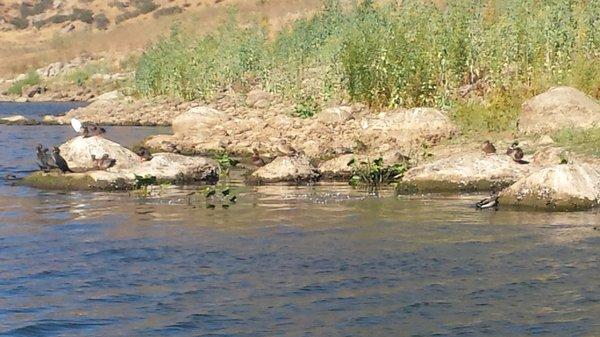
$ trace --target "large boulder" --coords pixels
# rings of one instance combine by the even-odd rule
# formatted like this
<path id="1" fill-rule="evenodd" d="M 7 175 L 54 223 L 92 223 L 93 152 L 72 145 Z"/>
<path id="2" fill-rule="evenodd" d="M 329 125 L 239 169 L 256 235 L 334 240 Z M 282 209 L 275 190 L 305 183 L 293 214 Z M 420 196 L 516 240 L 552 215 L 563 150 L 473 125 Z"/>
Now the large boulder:
<path id="1" fill-rule="evenodd" d="M 584 209 L 600 205 L 600 168 L 589 164 L 570 164 L 568 165 L 554 165 L 535 172 L 521 179 L 508 188 L 501 192 L 499 201 L 501 205 L 544 209 L 549 210 L 575 210 Z"/>
<path id="2" fill-rule="evenodd" d="M 401 109 L 386 113 L 382 113 L 375 117 L 366 117 L 360 122 L 363 130 L 363 134 L 374 134 L 380 137 L 390 137 L 404 142 L 408 142 L 418 138 L 437 140 L 449 137 L 453 135 L 458 131 L 457 127 L 444 112 L 431 108 L 415 108 L 407 110 Z"/>
<path id="3" fill-rule="evenodd" d="M 25 178 L 23 183 L 37 188 L 75 190 L 86 189 L 98 189 L 121 190 L 135 188 L 137 177 L 146 177 L 151 176 L 156 178 L 158 183 L 165 182 L 181 183 L 190 182 L 206 182 L 213 183 L 217 181 L 219 176 L 219 164 L 214 160 L 202 157 L 190 157 L 169 153 L 159 153 L 153 155 L 152 160 L 143 162 L 139 161 L 128 167 L 111 167 L 105 171 L 99 170 L 92 170 L 83 172 L 63 174 L 55 171 L 49 173 L 37 172 Z"/>
<path id="4" fill-rule="evenodd" d="M 566 127 L 583 128 L 590 128 L 596 126 L 600 126 L 600 105 L 592 98 L 586 95 L 577 89 L 569 87 L 555 87 L 524 102 L 522 106 L 522 112 L 520 116 L 518 125 L 519 131 L 526 133 L 533 133 L 558 130 Z"/>
<path id="5" fill-rule="evenodd" d="M 340 179 L 347 178 L 351 177 L 352 173 L 352 168 L 349 164 L 351 160 L 355 159 L 355 154 L 345 154 L 329 160 L 324 162 L 319 165 L 318 169 L 322 176 L 326 179 Z"/>
<path id="6" fill-rule="evenodd" d="M 181 134 L 198 139 L 203 139 L 211 135 L 214 127 L 228 120 L 228 116 L 223 112 L 207 107 L 195 107 L 181 114 L 172 120 L 172 127 L 173 131 L 176 135 Z"/>
<path id="7" fill-rule="evenodd" d="M 333 107 L 325 109 L 317 114 L 317 119 L 323 123 L 327 124 L 342 123 L 349 119 L 352 114 L 352 108 L 347 106 L 341 106 L 337 107 Z"/>
<path id="8" fill-rule="evenodd" d="M 128 149 L 113 141 L 97 136 L 85 138 L 80 136 L 72 139 L 60 146 L 61 154 L 65 159 L 71 168 L 76 171 L 89 170 L 95 168 L 90 156 L 94 155 L 99 158 L 106 154 L 111 158 L 116 160 L 115 169 L 128 168 L 137 165 L 141 162 L 140 157 Z"/>
<path id="9" fill-rule="evenodd" d="M 405 173 L 403 180 L 399 186 L 399 192 L 412 192 L 416 191 L 427 192 L 441 192 L 467 190 L 465 191 L 488 190 L 508 186 L 529 173 L 532 169 L 531 165 L 515 163 L 508 155 L 499 154 L 487 155 L 479 152 L 475 153 L 460 153 L 412 168 Z"/>
<path id="10" fill-rule="evenodd" d="M 316 170 L 305 156 L 295 156 L 289 157 L 285 156 L 283 157 L 278 157 L 270 163 L 260 168 L 251 174 L 248 180 L 251 183 L 255 183 L 259 184 L 264 183 L 277 183 L 281 182 L 290 183 L 302 183 L 314 181 L 318 179 L 319 175 Z"/>

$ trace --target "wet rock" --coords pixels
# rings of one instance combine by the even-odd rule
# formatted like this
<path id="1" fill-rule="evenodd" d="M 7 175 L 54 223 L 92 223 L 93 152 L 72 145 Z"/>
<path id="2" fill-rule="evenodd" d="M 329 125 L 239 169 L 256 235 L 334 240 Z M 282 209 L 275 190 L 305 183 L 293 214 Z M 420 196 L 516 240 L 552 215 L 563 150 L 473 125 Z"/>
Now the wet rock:
<path id="1" fill-rule="evenodd" d="M 399 187 L 399 192 L 412 192 L 416 191 L 427 192 L 438 192 L 466 190 L 470 191 L 491 189 L 510 185 L 522 177 L 530 173 L 533 166 L 516 163 L 509 156 L 502 154 L 486 155 L 482 153 L 458 153 L 451 156 L 418 166 L 407 171 Z"/>
<path id="2" fill-rule="evenodd" d="M 522 112 L 519 118 L 518 128 L 520 132 L 529 133 L 533 133 L 559 130 L 567 127 L 582 128 L 589 128 L 600 125 L 600 105 L 592 98 L 586 95 L 577 89 L 569 87 L 555 87 L 523 103 Z"/>
<path id="3" fill-rule="evenodd" d="M 556 165 L 539 170 L 519 180 L 508 188 L 501 192 L 499 201 L 501 206 L 511 206 L 531 208 L 538 208 L 546 210 L 576 210 L 585 209 L 600 205 L 600 171 L 599 167 L 587 164 Z"/>
<path id="4" fill-rule="evenodd" d="M 327 124 L 342 123 L 349 119 L 352 114 L 352 108 L 347 106 L 342 106 L 338 107 L 334 107 L 325 109 L 317 114 L 317 119 L 323 123 Z"/>
<path id="5" fill-rule="evenodd" d="M 16 115 L 12 116 L 0 118 L 0 124 L 15 125 L 36 125 L 40 123 L 35 120 L 31 119 L 29 119 L 21 115 Z"/>
<path id="6" fill-rule="evenodd" d="M 304 156 L 295 156 L 291 157 L 278 157 L 270 163 L 253 172 L 248 179 L 248 182 L 257 184 L 268 183 L 277 183 L 281 182 L 288 183 L 303 183 L 315 181 L 320 177 L 317 171 L 310 163 L 308 159 Z"/>
<path id="7" fill-rule="evenodd" d="M 169 182 L 173 183 L 204 182 L 214 183 L 218 180 L 219 170 L 218 163 L 214 160 L 201 157 L 190 157 L 169 153 L 153 154 L 152 160 L 144 162 L 136 162 L 133 166 L 124 168 L 113 167 L 105 171 L 99 171 L 95 170 L 83 172 L 64 174 L 56 172 L 45 173 L 37 172 L 24 178 L 23 183 L 30 186 L 49 189 L 82 190 L 82 189 L 103 190 L 125 190 L 135 188 L 136 176 L 146 177 L 151 176 L 156 178 L 158 183 Z"/>
<path id="8" fill-rule="evenodd" d="M 76 171 L 89 170 L 94 169 L 94 164 L 91 159 L 91 156 L 94 155 L 99 158 L 106 154 L 115 159 L 116 161 L 114 169 L 119 169 L 133 167 L 141 162 L 140 157 L 128 149 L 115 142 L 109 140 L 98 136 L 85 138 L 80 136 L 72 139 L 60 146 L 61 154 L 65 159 L 71 168 Z"/>
<path id="9" fill-rule="evenodd" d="M 383 137 L 392 138 L 400 142 L 409 142 L 415 139 L 422 139 L 434 141 L 441 139 L 450 137 L 458 132 L 458 128 L 445 113 L 439 110 L 431 108 L 415 108 L 407 110 L 402 109 L 380 114 L 376 117 L 367 117 L 360 121 L 361 126 L 365 135 L 374 135 L 378 137 Z"/>

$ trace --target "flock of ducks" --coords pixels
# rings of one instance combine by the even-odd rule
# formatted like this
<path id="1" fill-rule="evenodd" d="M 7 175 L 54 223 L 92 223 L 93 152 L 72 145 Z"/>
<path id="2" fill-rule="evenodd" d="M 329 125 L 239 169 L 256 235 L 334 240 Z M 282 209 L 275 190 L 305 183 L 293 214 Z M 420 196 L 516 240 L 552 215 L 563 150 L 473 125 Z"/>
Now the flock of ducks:
<path id="1" fill-rule="evenodd" d="M 42 171 L 49 172 L 53 169 L 59 169 L 62 173 L 73 172 L 69 167 L 65 159 L 60 154 L 60 150 L 57 146 L 53 146 L 51 152 L 41 144 L 37 144 L 36 148 L 37 164 Z M 104 128 L 93 125 L 85 125 L 75 118 L 71 118 L 71 125 L 78 134 L 84 138 L 88 138 L 94 136 L 101 136 L 107 132 Z M 100 157 L 91 154 L 91 159 L 92 165 L 95 170 L 105 170 L 112 167 L 116 164 L 116 159 L 112 158 L 107 154 L 105 154 Z M 152 159 L 152 156 L 150 152 L 147 148 L 142 147 L 136 152 L 142 161 L 148 161 Z"/>
<path id="2" fill-rule="evenodd" d="M 524 154 L 523 150 L 519 147 L 519 143 L 515 141 L 507 148 L 506 153 L 514 162 L 521 164 L 527 164 L 530 162 L 523 160 Z M 498 201 L 499 195 L 498 191 L 493 190 L 489 197 L 485 198 L 475 204 L 477 209 L 482 209 L 495 208 L 497 211 L 498 205 Z M 489 140 L 485 140 L 482 145 L 482 149 L 485 154 L 492 154 L 496 153 L 496 148 Z"/>

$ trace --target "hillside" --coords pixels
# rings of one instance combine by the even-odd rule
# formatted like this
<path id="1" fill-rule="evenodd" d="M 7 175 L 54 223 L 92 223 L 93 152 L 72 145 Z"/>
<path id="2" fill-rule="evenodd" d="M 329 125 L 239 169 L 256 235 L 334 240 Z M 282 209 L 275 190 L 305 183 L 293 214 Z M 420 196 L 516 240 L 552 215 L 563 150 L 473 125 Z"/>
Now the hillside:
<path id="1" fill-rule="evenodd" d="M 58 61 L 68 61 L 84 53 L 94 55 L 101 54 L 119 58 L 133 53 L 137 53 L 150 42 L 169 32 L 170 27 L 177 22 L 191 33 L 203 33 L 213 28 L 235 11 L 241 19 L 262 20 L 271 26 L 276 27 L 320 8 L 320 1 L 314 0 L 299 1 L 268 0 L 125 0 L 121 1 L 67 0 L 38 0 L 22 1 L 9 0 L 0 3 L 0 56 L 3 61 L 0 65 L 0 77 L 7 78 Z"/>

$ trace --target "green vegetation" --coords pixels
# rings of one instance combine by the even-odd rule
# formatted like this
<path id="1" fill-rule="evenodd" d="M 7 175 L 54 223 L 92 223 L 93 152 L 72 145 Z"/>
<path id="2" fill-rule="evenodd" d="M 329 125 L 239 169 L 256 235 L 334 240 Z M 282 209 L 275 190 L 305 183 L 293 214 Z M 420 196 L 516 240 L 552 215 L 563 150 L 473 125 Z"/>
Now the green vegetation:
<path id="1" fill-rule="evenodd" d="M 558 144 L 570 150 L 591 155 L 596 157 L 600 157 L 600 127 L 586 129 L 588 130 L 570 128 L 562 130 L 556 133 L 553 138 Z"/>
<path id="2" fill-rule="evenodd" d="M 297 20 L 271 38 L 261 24 L 240 26 L 233 16 L 213 33 L 201 37 L 189 36 L 175 26 L 170 35 L 147 49 L 141 59 L 136 72 L 135 85 L 140 94 L 177 96 L 186 99 L 211 99 L 223 86 L 243 90 L 257 84 L 295 103 L 297 115 L 306 117 L 331 100 L 350 100 L 362 102 L 377 108 L 432 106 L 450 110 L 464 131 L 498 131 L 514 129 L 518 109 L 523 100 L 556 85 L 574 85 L 596 98 L 600 97 L 600 2 L 584 0 L 464 0 L 448 1 L 446 5 L 435 5 L 428 1 L 413 1 L 391 2 L 380 5 L 368 0 L 350 8 L 344 8 L 336 1 L 325 1 L 323 9 L 310 18 Z M 307 107 L 307 97 L 316 104 Z"/>
<path id="3" fill-rule="evenodd" d="M 39 74 L 35 71 L 31 71 L 27 73 L 25 78 L 21 80 L 14 82 L 7 90 L 8 94 L 12 95 L 16 95 L 21 96 L 23 88 L 28 86 L 40 84 L 41 80 Z"/>
<path id="4" fill-rule="evenodd" d="M 350 185 L 355 187 L 359 186 L 363 186 L 375 191 L 379 189 L 384 184 L 388 184 L 399 180 L 408 169 L 408 165 L 404 163 L 403 164 L 385 165 L 382 157 L 372 161 L 369 159 L 360 162 L 355 159 L 351 160 L 347 165 L 352 167 L 352 176 L 349 181 Z"/>

